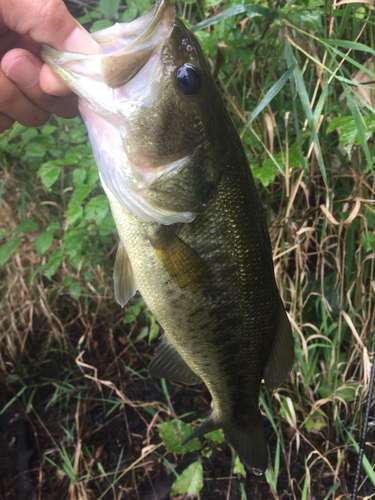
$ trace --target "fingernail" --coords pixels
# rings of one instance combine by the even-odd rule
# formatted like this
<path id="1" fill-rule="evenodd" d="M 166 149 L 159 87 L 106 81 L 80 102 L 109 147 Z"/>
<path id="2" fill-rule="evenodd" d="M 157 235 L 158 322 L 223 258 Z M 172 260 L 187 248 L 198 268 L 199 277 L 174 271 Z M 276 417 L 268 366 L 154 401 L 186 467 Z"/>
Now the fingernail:
<path id="1" fill-rule="evenodd" d="M 33 87 L 38 83 L 40 70 L 28 57 L 23 56 L 17 58 L 11 62 L 6 71 L 6 76 L 14 82 L 22 89 L 28 89 Z"/>
<path id="2" fill-rule="evenodd" d="M 102 53 L 101 47 L 94 40 L 88 33 L 81 28 L 77 27 L 73 31 L 67 38 L 64 43 L 66 50 L 74 52 L 81 52 L 81 53 L 93 55 Z"/>

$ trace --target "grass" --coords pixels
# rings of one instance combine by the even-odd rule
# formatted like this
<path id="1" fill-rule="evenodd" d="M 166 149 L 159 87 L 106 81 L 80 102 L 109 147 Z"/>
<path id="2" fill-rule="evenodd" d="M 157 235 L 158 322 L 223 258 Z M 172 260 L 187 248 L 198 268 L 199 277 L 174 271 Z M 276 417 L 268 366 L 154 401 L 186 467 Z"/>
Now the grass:
<path id="1" fill-rule="evenodd" d="M 41 130 L 16 127 L 0 136 L 1 263 L 0 312 L 1 429 L 8 429 L 8 439 L 0 440 L 0 468 L 4 470 L 0 491 L 3 499 L 36 491 L 39 498 L 50 499 L 57 490 L 61 499 L 140 498 L 168 497 L 173 481 L 190 465 L 200 460 L 203 470 L 202 499 L 291 498 L 349 498 L 353 488 L 357 451 L 368 393 L 375 338 L 375 181 L 373 173 L 374 143 L 374 11 L 371 4 L 308 2 L 278 2 L 277 9 L 259 1 L 245 6 L 234 3 L 176 4 L 176 11 L 192 25 L 203 22 L 210 27 L 196 31 L 232 117 L 242 137 L 267 215 L 274 255 L 276 279 L 292 323 L 296 341 L 296 362 L 288 382 L 272 394 L 261 393 L 261 410 L 268 417 L 267 432 L 270 449 L 270 467 L 264 479 L 244 478 L 234 465 L 228 444 L 203 440 L 201 449 L 184 455 L 169 451 L 160 439 L 158 426 L 185 414 L 184 421 L 208 415 L 211 401 L 205 388 L 187 388 L 175 383 L 151 381 L 145 370 L 155 348 L 158 330 L 154 317 L 138 297 L 123 312 L 115 302 L 111 277 L 116 246 L 115 229 L 101 190 L 85 132 L 79 121 L 53 119 Z M 374 432 L 371 419 L 358 498 L 369 498 L 375 489 L 374 464 Z M 107 22 L 92 4 L 77 13 L 87 21 Z M 15 444 L 30 458 L 19 470 Z M 122 4 L 119 16 L 138 15 L 131 2 L 126 10 Z M 148 9 L 147 1 L 137 5 L 141 11 Z M 236 7 L 236 16 L 227 15 Z"/>

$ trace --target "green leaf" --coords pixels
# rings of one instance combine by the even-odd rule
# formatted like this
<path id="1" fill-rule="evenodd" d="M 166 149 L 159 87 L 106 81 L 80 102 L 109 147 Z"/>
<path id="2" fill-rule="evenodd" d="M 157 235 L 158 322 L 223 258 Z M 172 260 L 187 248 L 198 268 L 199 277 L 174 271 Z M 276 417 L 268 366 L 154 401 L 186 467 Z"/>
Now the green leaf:
<path id="1" fill-rule="evenodd" d="M 34 220 L 28 219 L 30 220 L 25 220 L 18 225 L 14 230 L 13 232 L 15 233 L 19 233 L 37 231 L 38 229 L 38 225 Z"/>
<path id="2" fill-rule="evenodd" d="M 27 157 L 40 157 L 40 158 L 44 157 L 47 151 L 47 148 L 45 144 L 39 142 L 33 141 L 27 145 L 25 149 L 25 153 Z"/>
<path id="3" fill-rule="evenodd" d="M 51 135 L 56 129 L 57 131 L 57 127 L 52 125 L 46 125 L 42 128 L 41 133 L 44 135 Z"/>
<path id="4" fill-rule="evenodd" d="M 47 230 L 38 237 L 34 242 L 34 246 L 39 256 L 41 256 L 45 254 L 50 248 L 52 244 L 53 238 L 53 232 Z"/>
<path id="5" fill-rule="evenodd" d="M 6 228 L 0 228 L 0 239 L 1 239 L 8 238 L 6 237 L 10 234 L 10 230 Z"/>
<path id="6" fill-rule="evenodd" d="M 92 282 L 94 280 L 94 276 L 92 272 L 88 271 L 87 270 L 84 274 L 84 279 L 89 282 Z"/>
<path id="7" fill-rule="evenodd" d="M 37 268 L 34 272 L 30 280 L 30 283 L 33 284 L 36 274 L 43 271 L 45 275 L 49 280 L 57 270 L 61 262 L 65 256 L 64 248 L 60 248 L 52 253 L 49 258 L 47 263 Z"/>
<path id="8" fill-rule="evenodd" d="M 340 398 L 347 402 L 351 402 L 355 400 L 356 396 L 356 388 L 347 384 L 345 385 L 339 383 L 336 391 L 335 398 Z M 328 398 L 332 397 L 333 393 L 333 389 L 328 380 L 323 379 L 318 389 L 319 395 L 323 398 Z"/>
<path id="9" fill-rule="evenodd" d="M 213 431 L 206 434 L 205 433 L 205 438 L 210 440 L 216 443 L 220 444 L 226 441 L 225 440 L 225 439 L 223 431 L 220 429 Z"/>
<path id="10" fill-rule="evenodd" d="M 76 186 L 84 183 L 87 175 L 87 172 L 85 168 L 75 168 L 73 172 L 73 182 Z"/>
<path id="11" fill-rule="evenodd" d="M 48 190 L 59 177 L 61 172 L 61 166 L 56 165 L 56 161 L 54 160 L 42 164 L 39 169 L 37 173 L 37 177 L 41 177 L 44 185 Z"/>
<path id="12" fill-rule="evenodd" d="M 127 314 L 127 315 L 123 320 L 123 322 L 127 324 L 127 323 L 131 323 L 135 321 L 136 320 L 136 316 L 135 315 L 130 313 L 131 314 Z"/>
<path id="13" fill-rule="evenodd" d="M 101 221 L 107 214 L 109 210 L 109 206 L 107 198 L 105 195 L 98 195 L 98 196 L 91 198 L 86 207 L 85 208 L 85 219 L 93 219 L 97 222 Z"/>
<path id="14" fill-rule="evenodd" d="M 6 242 L 0 249 L 0 266 L 2 266 L 8 261 L 15 251 L 22 239 L 21 237 L 14 237 Z"/>
<path id="15" fill-rule="evenodd" d="M 83 210 L 82 206 L 77 205 L 79 206 L 73 206 L 67 209 L 65 213 L 67 219 L 66 223 L 66 227 L 68 227 L 76 222 L 83 214 Z"/>
<path id="16" fill-rule="evenodd" d="M 327 425 L 320 411 L 315 411 L 308 419 L 305 423 L 305 426 L 307 430 L 307 432 L 311 432 L 312 429 L 319 430 Z"/>
<path id="17" fill-rule="evenodd" d="M 81 288 L 80 284 L 76 281 L 75 281 L 70 285 L 69 290 L 69 292 L 73 299 L 78 300 L 81 294 Z"/>
<path id="18" fill-rule="evenodd" d="M 46 230 L 47 231 L 53 231 L 51 232 L 59 231 L 61 230 L 61 226 L 59 222 L 51 222 L 48 226 Z"/>
<path id="19" fill-rule="evenodd" d="M 198 438 L 195 438 L 190 441 L 184 446 L 180 444 L 193 433 L 195 429 L 191 426 L 179 420 L 173 420 L 159 425 L 159 432 L 162 439 L 163 443 L 167 450 L 173 453 L 186 454 L 184 453 L 195 451 L 201 449 L 201 444 Z"/>
<path id="20" fill-rule="evenodd" d="M 276 174 L 278 170 L 276 166 L 272 160 L 269 158 L 264 161 L 261 167 L 256 166 L 252 168 L 252 173 L 255 178 L 259 178 L 263 185 L 263 186 L 267 187 L 270 183 L 274 181 Z"/>
<path id="21" fill-rule="evenodd" d="M 171 492 L 171 496 L 188 493 L 188 494 L 197 496 L 198 498 L 203 485 L 203 469 L 200 460 L 194 462 L 182 472 L 182 473 L 174 482 L 172 486 Z"/>
<path id="22" fill-rule="evenodd" d="M 375 234 L 368 232 L 363 232 L 360 236 L 360 242 L 366 252 L 371 252 L 375 244 Z"/>
<path id="23" fill-rule="evenodd" d="M 149 344 L 155 339 L 158 337 L 160 330 L 160 326 L 157 322 L 155 316 L 151 314 L 150 318 L 151 324 L 149 334 Z"/>
<path id="24" fill-rule="evenodd" d="M 107 19 L 102 19 L 104 20 L 99 20 L 94 22 L 91 27 L 90 30 L 91 33 L 105 29 L 109 27 L 113 26 L 113 22 Z"/>
<path id="25" fill-rule="evenodd" d="M 75 277 L 71 275 L 69 275 L 65 277 L 63 282 L 63 286 L 69 286 L 75 279 Z"/>
<path id="26" fill-rule="evenodd" d="M 129 7 L 130 8 L 126 9 L 122 15 L 121 20 L 122 18 L 122 22 L 130 22 L 134 20 L 137 16 L 138 12 L 138 9 L 135 3 L 136 2 L 128 1 L 127 3 Z"/>
<path id="27" fill-rule="evenodd" d="M 87 196 L 89 195 L 93 188 L 93 186 L 82 185 L 78 185 L 75 189 L 73 193 L 72 198 L 69 204 L 70 208 L 71 207 L 75 205 L 80 205 Z"/>
<path id="28" fill-rule="evenodd" d="M 136 3 L 140 12 L 141 16 L 151 10 L 152 5 L 150 0 L 136 0 Z"/>
<path id="29" fill-rule="evenodd" d="M 246 478 L 246 472 L 244 467 L 237 454 L 234 461 L 233 473 L 236 474 L 240 474 L 244 477 Z"/>
<path id="30" fill-rule="evenodd" d="M 116 15 L 120 4 L 120 0 L 100 0 L 100 5 L 103 15 L 108 18 L 111 19 Z"/>

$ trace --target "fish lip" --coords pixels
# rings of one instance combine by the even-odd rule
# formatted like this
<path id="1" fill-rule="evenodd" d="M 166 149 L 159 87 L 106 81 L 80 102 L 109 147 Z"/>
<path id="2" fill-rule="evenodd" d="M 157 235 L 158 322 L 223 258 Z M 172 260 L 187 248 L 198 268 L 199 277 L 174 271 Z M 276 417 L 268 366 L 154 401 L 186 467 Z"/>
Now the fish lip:
<path id="1" fill-rule="evenodd" d="M 57 50 L 46 44 L 40 44 L 40 56 L 63 80 L 73 91 L 77 92 L 73 85 L 69 85 L 69 78 L 61 74 L 59 66 L 62 63 L 70 64 L 76 62 L 81 65 L 90 64 L 98 78 L 102 78 L 108 87 L 115 89 L 121 87 L 134 78 L 151 56 L 165 41 L 173 29 L 176 16 L 172 7 L 170 0 L 157 0 L 153 9 L 144 15 L 129 23 L 115 25 L 121 28 L 115 36 L 112 31 L 113 27 L 91 34 L 96 42 L 102 47 L 103 54 L 90 55 L 79 52 L 65 52 Z M 121 37 L 121 42 L 117 42 L 117 46 L 106 52 L 106 45 L 112 37 L 117 40 Z M 159 26 L 163 27 L 161 33 L 157 32 Z M 147 22 L 152 12 L 151 22 Z M 126 37 L 130 37 L 127 43 Z"/>
<path id="2" fill-rule="evenodd" d="M 153 9 L 154 13 L 151 21 L 144 29 L 141 21 L 147 19 L 151 11 L 140 18 L 136 20 L 140 25 L 140 33 L 134 32 L 136 38 L 132 40 L 126 45 L 122 49 L 110 52 L 101 56 L 102 75 L 105 83 L 111 88 L 117 88 L 121 87 L 136 76 L 152 55 L 165 40 L 169 35 L 173 28 L 175 19 L 175 15 L 170 0 L 158 0 Z M 162 28 L 162 32 L 159 37 L 157 31 L 160 25 Z M 97 40 L 100 45 L 100 39 Z M 166 32 L 162 33 L 166 28 Z"/>

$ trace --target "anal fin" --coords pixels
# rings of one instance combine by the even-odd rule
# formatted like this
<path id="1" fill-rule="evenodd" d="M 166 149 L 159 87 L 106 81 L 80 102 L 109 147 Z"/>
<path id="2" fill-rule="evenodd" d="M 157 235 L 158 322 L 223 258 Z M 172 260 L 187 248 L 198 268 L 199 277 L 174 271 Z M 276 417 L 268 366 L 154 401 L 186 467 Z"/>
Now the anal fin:
<path id="1" fill-rule="evenodd" d="M 117 252 L 115 261 L 113 277 L 114 279 L 114 287 L 115 297 L 118 302 L 123 308 L 129 300 L 133 297 L 137 290 L 137 285 L 136 285 L 133 271 L 127 252 L 122 242 L 120 242 Z"/>
<path id="2" fill-rule="evenodd" d="M 199 384 L 203 380 L 197 375 L 196 375 L 186 363 L 181 356 L 170 343 L 165 335 L 164 335 L 161 343 L 157 349 L 154 357 L 148 366 L 148 373 L 152 376 L 160 378 L 165 378 L 174 381 L 191 385 Z"/>
<path id="3" fill-rule="evenodd" d="M 294 360 L 294 340 L 290 323 L 280 296 L 278 294 L 278 310 L 276 318 L 277 326 L 277 332 L 274 339 L 271 351 L 264 369 L 264 377 L 268 391 L 274 390 L 282 384 L 288 376 L 292 368 Z"/>
<path id="4" fill-rule="evenodd" d="M 218 429 L 219 428 L 221 428 L 219 426 L 215 424 L 213 416 L 214 414 L 214 410 L 205 421 L 186 439 L 182 442 L 182 446 L 186 445 L 188 442 L 197 437 L 203 436 L 203 435 Z"/>

